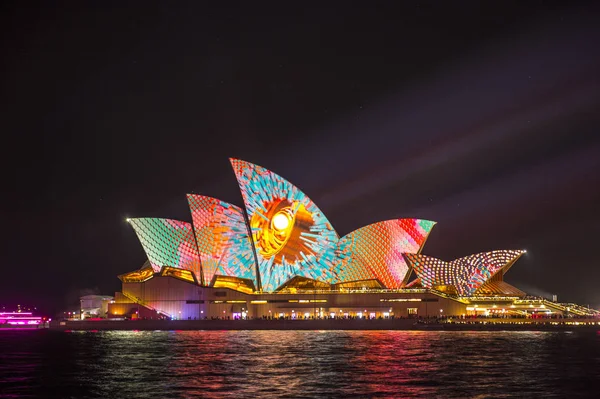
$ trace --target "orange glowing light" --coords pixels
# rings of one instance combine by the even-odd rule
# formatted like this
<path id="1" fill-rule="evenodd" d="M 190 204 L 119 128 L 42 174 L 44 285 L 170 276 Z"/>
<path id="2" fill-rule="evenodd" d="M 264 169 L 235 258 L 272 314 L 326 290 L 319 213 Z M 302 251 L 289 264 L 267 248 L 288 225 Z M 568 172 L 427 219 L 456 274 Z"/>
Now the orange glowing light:
<path id="1" fill-rule="evenodd" d="M 300 240 L 299 238 L 301 231 L 307 231 L 310 226 L 312 221 L 310 213 L 305 209 L 303 205 L 285 200 L 279 200 L 281 201 L 265 204 L 266 213 L 256 212 L 251 218 L 250 223 L 255 241 L 260 254 L 265 258 L 277 256 L 276 262 L 280 262 L 283 257 L 288 261 L 293 262 L 297 256 L 296 250 Z"/>

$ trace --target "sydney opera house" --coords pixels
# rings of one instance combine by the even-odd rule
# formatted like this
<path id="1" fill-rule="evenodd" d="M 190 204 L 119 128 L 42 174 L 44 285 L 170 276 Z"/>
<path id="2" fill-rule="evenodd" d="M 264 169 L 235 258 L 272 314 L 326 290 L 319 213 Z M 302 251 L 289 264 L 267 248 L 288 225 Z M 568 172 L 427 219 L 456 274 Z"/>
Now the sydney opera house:
<path id="1" fill-rule="evenodd" d="M 157 218 L 128 218 L 148 258 L 141 268 L 121 275 L 122 288 L 108 308 L 108 317 L 165 317 L 177 319 L 284 317 L 288 318 L 347 317 L 383 318 L 452 315 L 470 315 L 586 312 L 575 305 L 570 309 L 560 304 L 539 298 L 534 299 L 504 281 L 504 275 L 526 251 L 520 250 L 500 250 L 470 255 L 451 261 L 445 261 L 422 254 L 424 245 L 436 222 L 418 219 L 392 219 L 364 226 L 340 238 L 322 211 L 302 191 L 280 176 L 260 166 L 237 159 L 230 159 L 245 203 L 244 209 L 211 197 L 188 194 L 187 198 L 191 213 L 191 222 Z"/>

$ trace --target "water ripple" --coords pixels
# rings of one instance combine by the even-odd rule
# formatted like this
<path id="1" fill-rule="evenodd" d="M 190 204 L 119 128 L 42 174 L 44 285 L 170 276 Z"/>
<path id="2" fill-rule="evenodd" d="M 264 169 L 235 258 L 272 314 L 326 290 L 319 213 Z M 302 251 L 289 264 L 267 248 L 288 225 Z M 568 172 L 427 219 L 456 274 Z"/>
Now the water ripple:
<path id="1" fill-rule="evenodd" d="M 600 335 L 595 333 L 537 332 L 353 331 L 169 331 L 139 332 L 123 331 L 61 333 L 46 331 L 32 333 L 4 332 L 0 335 L 0 398 L 193 398 L 271 398 L 421 398 L 441 397 L 450 398 L 525 397 L 538 396 L 554 398 L 571 397 L 596 397 L 600 366 Z"/>

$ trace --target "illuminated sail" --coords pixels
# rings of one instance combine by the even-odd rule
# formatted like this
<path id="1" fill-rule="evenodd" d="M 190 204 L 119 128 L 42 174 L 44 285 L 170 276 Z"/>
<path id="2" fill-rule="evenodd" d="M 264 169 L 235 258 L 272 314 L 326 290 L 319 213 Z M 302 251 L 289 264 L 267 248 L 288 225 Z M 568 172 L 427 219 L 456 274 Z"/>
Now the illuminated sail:
<path id="1" fill-rule="evenodd" d="M 337 255 L 338 259 L 335 271 L 337 282 L 377 279 L 387 288 L 399 288 L 404 286 L 409 276 L 409 268 L 402 254 L 407 253 L 419 253 L 435 223 L 430 221 L 417 219 L 394 219 L 375 223 L 356 230 L 341 238 L 338 244 Z"/>
<path id="2" fill-rule="evenodd" d="M 255 261 L 248 232 L 242 211 L 239 207 L 211 197 L 190 194 L 186 195 L 190 208 L 203 271 L 204 283 L 208 286 L 216 275 L 236 277 L 252 280 L 256 284 Z"/>
<path id="3" fill-rule="evenodd" d="M 173 267 L 182 269 L 189 270 L 195 275 L 197 281 L 201 281 L 201 264 L 191 223 L 168 219 L 154 218 L 137 218 L 135 219 L 128 219 L 129 224 L 133 227 L 152 266 L 155 272 L 159 272 L 163 266 Z"/>
<path id="4" fill-rule="evenodd" d="M 404 254 L 406 260 L 412 266 L 420 280 L 424 288 L 435 288 L 441 286 L 453 286 L 459 295 L 471 295 L 481 286 L 498 272 L 511 266 L 526 251 L 520 250 L 498 250 L 489 252 L 474 254 L 448 262 L 428 256 L 416 254 Z"/>
<path id="5" fill-rule="evenodd" d="M 237 159 L 230 159 L 242 193 L 251 229 L 252 240 L 258 259 L 261 284 L 264 291 L 273 291 L 293 277 L 298 276 L 328 282 L 333 280 L 333 267 L 335 263 L 335 250 L 339 237 L 328 220 L 317 206 L 299 189 L 278 175 L 260 166 Z"/>

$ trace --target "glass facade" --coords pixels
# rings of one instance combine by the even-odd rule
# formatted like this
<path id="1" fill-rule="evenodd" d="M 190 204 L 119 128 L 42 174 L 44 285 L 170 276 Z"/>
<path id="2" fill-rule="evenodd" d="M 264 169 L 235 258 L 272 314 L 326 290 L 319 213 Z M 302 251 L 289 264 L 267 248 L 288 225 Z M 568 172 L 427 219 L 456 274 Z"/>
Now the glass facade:
<path id="1" fill-rule="evenodd" d="M 172 267 L 163 267 L 161 272 L 161 276 L 174 277 L 183 280 L 187 282 L 196 283 L 194 276 L 191 271 Z"/>
<path id="2" fill-rule="evenodd" d="M 119 276 L 119 279 L 123 282 L 127 283 L 132 282 L 143 282 L 148 280 L 154 276 L 154 271 L 152 266 L 148 266 L 150 267 L 145 267 L 141 269 L 130 272 Z"/>

